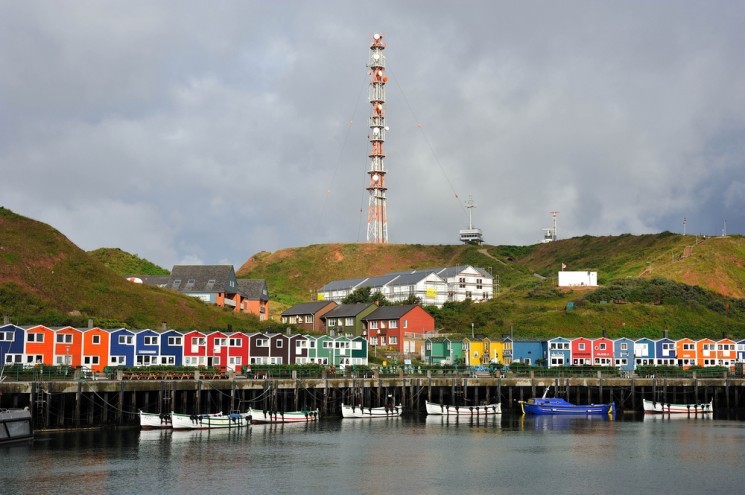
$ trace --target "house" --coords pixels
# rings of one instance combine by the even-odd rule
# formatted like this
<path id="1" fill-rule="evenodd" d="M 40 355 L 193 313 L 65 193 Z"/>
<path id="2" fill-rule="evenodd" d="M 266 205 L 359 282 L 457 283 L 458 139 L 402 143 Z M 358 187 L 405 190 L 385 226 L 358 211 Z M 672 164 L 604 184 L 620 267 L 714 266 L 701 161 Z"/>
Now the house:
<path id="1" fill-rule="evenodd" d="M 260 321 L 265 321 L 269 319 L 269 295 L 266 281 L 262 279 L 237 279 L 238 290 L 242 297 L 242 303 L 241 312 L 258 315 Z"/>
<path id="2" fill-rule="evenodd" d="M 159 333 L 150 329 L 146 329 L 140 331 L 135 334 L 135 366 L 153 366 L 160 365 L 160 359 L 161 337 Z"/>
<path id="3" fill-rule="evenodd" d="M 354 304 L 341 304 L 322 315 L 321 319 L 324 323 L 326 330 L 330 336 L 343 336 L 352 337 L 361 335 L 363 327 L 362 319 L 377 309 L 377 305 L 370 303 L 356 303 Z"/>
<path id="4" fill-rule="evenodd" d="M 470 266 L 455 266 L 397 272 L 371 277 L 332 281 L 317 290 L 317 299 L 340 302 L 359 288 L 370 288 L 372 292 L 380 292 L 389 302 L 398 303 L 406 301 L 413 297 L 419 298 L 422 305 L 433 305 L 441 308 L 445 302 L 470 300 L 478 301 L 491 299 L 493 295 L 493 276 L 484 269 Z"/>
<path id="5" fill-rule="evenodd" d="M 677 362 L 676 355 L 676 346 L 675 341 L 665 337 L 656 341 L 655 342 L 655 364 L 659 366 L 675 366 Z"/>
<path id="6" fill-rule="evenodd" d="M 592 364 L 596 366 L 613 366 L 613 354 L 614 348 L 613 341 L 604 336 L 592 340 L 592 352 L 593 350 Z"/>
<path id="7" fill-rule="evenodd" d="M 592 365 L 593 340 L 583 337 L 582 337 L 571 340 L 572 361 L 571 365 L 575 366 Z"/>
<path id="8" fill-rule="evenodd" d="M 227 333 L 228 344 L 227 351 L 227 362 L 226 369 L 230 371 L 239 372 L 243 371 L 243 366 L 249 362 L 249 338 L 247 334 L 240 332 Z"/>
<path id="9" fill-rule="evenodd" d="M 369 345 L 376 347 L 380 346 L 390 350 L 403 353 L 404 349 L 403 343 L 405 331 L 423 335 L 434 330 L 434 318 L 419 305 L 401 305 L 399 306 L 384 306 L 380 307 L 362 319 L 364 327 L 363 334 L 367 338 Z"/>
<path id="10" fill-rule="evenodd" d="M 692 366 L 697 366 L 697 346 L 694 340 L 687 338 L 676 340 L 676 346 L 677 366 L 688 369 Z"/>
<path id="11" fill-rule="evenodd" d="M 467 338 L 462 339 L 463 346 L 462 344 L 464 363 L 467 366 L 480 366 L 489 364 L 489 348 L 490 340 L 483 336 L 477 336 L 473 339 Z"/>
<path id="12" fill-rule="evenodd" d="M 536 365 L 540 365 L 545 362 L 547 354 L 547 341 L 543 340 L 521 339 L 516 339 L 513 343 L 514 347 L 513 352 L 513 361 L 518 361 L 525 364 L 534 366 Z"/>
<path id="13" fill-rule="evenodd" d="M 0 329 L 0 368 L 4 365 L 22 365 L 25 361 L 24 357 L 25 351 L 26 329 L 6 322 Z"/>
<path id="14" fill-rule="evenodd" d="M 326 332 L 325 322 L 322 318 L 325 314 L 337 307 L 337 303 L 330 301 L 317 301 L 313 302 L 301 303 L 293 306 L 281 313 L 281 319 L 282 323 L 296 325 L 302 332 L 322 333 Z"/>
<path id="15" fill-rule="evenodd" d="M 734 372 L 734 364 L 736 361 L 736 342 L 726 337 L 717 341 L 717 366 L 723 366 L 729 368 Z"/>
<path id="16" fill-rule="evenodd" d="M 201 366 L 207 366 L 207 334 L 194 330 L 184 334 L 183 343 L 183 362 L 184 366 L 192 366 L 196 367 Z"/>
<path id="17" fill-rule="evenodd" d="M 102 372 L 108 364 L 109 360 L 110 339 L 111 335 L 108 331 L 96 327 L 92 327 L 83 332 L 82 337 L 83 341 L 82 346 L 82 364 L 90 369 L 94 372 Z"/>
<path id="18" fill-rule="evenodd" d="M 452 340 L 446 337 L 438 337 L 436 338 L 426 338 L 422 360 L 429 365 L 450 365 L 463 361 L 463 340 Z"/>
<path id="19" fill-rule="evenodd" d="M 571 365 L 571 342 L 569 339 L 561 337 L 557 337 L 548 340 L 548 352 L 547 365 L 549 368 L 567 366 Z"/>
<path id="20" fill-rule="evenodd" d="M 261 280 L 245 279 L 241 280 L 237 279 L 232 265 L 175 265 L 168 277 L 158 276 L 126 277 L 131 281 L 173 290 L 199 299 L 206 303 L 229 308 L 236 312 L 250 313 L 255 314 L 262 320 L 267 320 L 269 315 L 268 304 L 269 296 L 265 281 Z"/>
<path id="21" fill-rule="evenodd" d="M 640 338 L 634 341 L 634 353 L 635 367 L 644 366 L 650 366 L 655 365 L 655 341 L 649 338 Z"/>
<path id="22" fill-rule="evenodd" d="M 135 360 L 135 336 L 133 331 L 121 328 L 121 329 L 112 330 L 110 340 L 109 366 L 134 366 Z"/>
<path id="23" fill-rule="evenodd" d="M 613 346 L 614 366 L 625 371 L 634 371 L 635 363 L 633 357 L 634 341 L 629 338 L 624 337 L 613 340 Z"/>
<path id="24" fill-rule="evenodd" d="M 81 330 L 68 326 L 61 328 L 55 329 L 55 342 L 53 350 L 55 364 L 67 364 L 73 366 L 82 366 L 82 348 L 83 340 Z"/>
<path id="25" fill-rule="evenodd" d="M 705 338 L 696 342 L 697 356 L 697 366 L 706 367 L 710 367 L 717 366 L 717 353 L 716 349 L 717 345 L 716 342 L 709 338 Z"/>

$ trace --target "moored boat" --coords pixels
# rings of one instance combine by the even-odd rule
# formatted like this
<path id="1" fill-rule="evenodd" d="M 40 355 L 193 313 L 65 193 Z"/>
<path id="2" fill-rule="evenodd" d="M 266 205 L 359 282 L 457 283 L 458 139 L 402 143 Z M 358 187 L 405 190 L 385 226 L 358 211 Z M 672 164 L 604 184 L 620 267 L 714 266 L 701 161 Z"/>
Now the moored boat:
<path id="1" fill-rule="evenodd" d="M 643 407 L 645 414 L 713 414 L 713 400 L 708 403 L 678 404 L 646 400 L 643 400 Z"/>
<path id="2" fill-rule="evenodd" d="M 298 423 L 316 421 L 320 418 L 318 409 L 310 410 L 293 411 L 287 412 L 262 410 L 249 408 L 245 415 L 252 424 L 267 424 L 290 423 Z"/>
<path id="3" fill-rule="evenodd" d="M 0 445 L 17 442 L 33 440 L 33 432 L 31 411 L 27 408 L 21 409 L 8 409 L 2 408 L 0 411 Z"/>
<path id="4" fill-rule="evenodd" d="M 341 403 L 342 418 L 377 418 L 396 417 L 401 416 L 403 409 L 401 405 L 388 405 L 381 407 L 368 407 L 348 405 Z"/>
<path id="5" fill-rule="evenodd" d="M 225 415 L 221 413 L 196 415 L 180 414 L 171 412 L 171 419 L 174 430 L 216 429 L 229 428 L 239 428 L 249 426 L 248 414 L 232 413 Z"/>
<path id="6" fill-rule="evenodd" d="M 552 398 L 547 397 L 549 389 L 548 387 L 541 398 L 532 398 L 527 401 L 519 401 L 523 414 L 544 415 L 604 415 L 613 414 L 615 409 L 615 402 L 603 404 L 573 404 L 561 398 L 554 397 Z"/>
<path id="7" fill-rule="evenodd" d="M 147 413 L 140 410 L 139 413 L 141 428 L 145 430 L 154 429 L 161 429 L 172 428 L 171 417 L 170 413 Z"/>
<path id="8" fill-rule="evenodd" d="M 495 403 L 477 406 L 458 406 L 446 405 L 425 401 L 426 409 L 428 415 L 446 415 L 469 416 L 484 416 L 501 414 L 501 403 Z"/>

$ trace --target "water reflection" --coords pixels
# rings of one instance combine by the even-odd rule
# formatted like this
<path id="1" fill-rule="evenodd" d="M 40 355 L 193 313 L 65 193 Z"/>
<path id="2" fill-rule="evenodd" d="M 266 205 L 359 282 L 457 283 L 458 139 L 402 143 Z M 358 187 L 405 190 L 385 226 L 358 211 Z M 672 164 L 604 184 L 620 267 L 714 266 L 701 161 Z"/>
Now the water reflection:
<path id="1" fill-rule="evenodd" d="M 502 419 L 501 415 L 483 416 L 459 416 L 437 415 L 427 415 L 425 419 L 425 425 L 430 428 L 433 427 L 476 428 L 482 427 L 501 428 Z"/>

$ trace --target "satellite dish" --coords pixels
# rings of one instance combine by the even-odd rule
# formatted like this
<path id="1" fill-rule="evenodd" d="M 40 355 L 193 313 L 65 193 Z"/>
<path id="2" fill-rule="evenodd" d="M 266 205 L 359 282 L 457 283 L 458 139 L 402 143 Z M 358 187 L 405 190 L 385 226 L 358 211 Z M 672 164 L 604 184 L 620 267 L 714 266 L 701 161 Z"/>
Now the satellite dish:
<path id="1" fill-rule="evenodd" d="M 387 125 L 384 129 L 387 131 L 389 130 L 389 128 Z"/>
<path id="2" fill-rule="evenodd" d="M 380 58 L 380 54 L 376 53 L 373 55 L 373 59 L 375 60 L 379 60 Z"/>
<path id="3" fill-rule="evenodd" d="M 375 174 L 372 176 L 372 180 L 375 182 L 379 181 L 379 177 L 380 178 L 378 174 Z"/>
<path id="4" fill-rule="evenodd" d="M 377 33 L 376 32 L 373 36 L 373 37 L 375 40 L 379 40 L 381 37 L 381 35 Z"/>
<path id="5" fill-rule="evenodd" d="M 378 127 L 374 127 L 376 128 L 373 128 L 373 133 L 377 135 L 378 134 L 380 133 L 380 129 Z"/>

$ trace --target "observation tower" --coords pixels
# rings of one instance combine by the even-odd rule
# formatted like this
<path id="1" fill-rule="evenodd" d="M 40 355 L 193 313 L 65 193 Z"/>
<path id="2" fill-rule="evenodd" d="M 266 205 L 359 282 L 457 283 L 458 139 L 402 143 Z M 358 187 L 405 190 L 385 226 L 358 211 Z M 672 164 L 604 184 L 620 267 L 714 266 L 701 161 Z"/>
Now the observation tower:
<path id="1" fill-rule="evenodd" d="M 385 114 L 384 110 L 385 98 L 385 85 L 388 79 L 385 75 L 385 57 L 383 53 L 385 46 L 382 35 L 375 33 L 371 44 L 368 65 L 370 78 L 369 91 L 369 99 L 371 106 L 371 111 L 369 119 L 369 139 L 371 147 L 370 152 L 369 183 L 367 190 L 369 194 L 368 209 L 367 242 L 372 243 L 388 243 L 388 237 L 386 203 L 386 196 L 387 188 L 385 184 L 386 171 L 384 165 L 385 154 L 384 149 L 385 134 L 388 129 L 385 124 Z"/>

